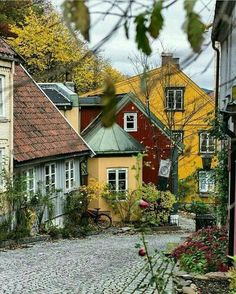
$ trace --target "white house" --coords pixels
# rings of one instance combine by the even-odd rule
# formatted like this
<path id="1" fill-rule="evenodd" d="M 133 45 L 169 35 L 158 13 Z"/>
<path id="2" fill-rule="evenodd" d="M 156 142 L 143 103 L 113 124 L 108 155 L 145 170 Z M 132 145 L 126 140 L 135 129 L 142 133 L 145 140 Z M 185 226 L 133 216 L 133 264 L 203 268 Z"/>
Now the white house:
<path id="1" fill-rule="evenodd" d="M 92 153 L 90 148 L 64 117 L 61 113 L 30 76 L 21 64 L 19 56 L 6 44 L 4 40 L 0 39 L 0 142 L 1 170 L 6 169 L 14 174 L 23 173 L 26 177 L 28 193 L 34 193 L 40 184 L 44 193 L 57 189 L 61 190 L 53 200 L 55 209 L 54 216 L 60 215 L 63 211 L 64 199 L 66 193 L 80 186 L 82 179 L 81 166 Z M 63 218 L 58 218 L 55 224 L 62 225 Z M 1 189 L 4 189 L 4 180 L 1 176 Z"/>

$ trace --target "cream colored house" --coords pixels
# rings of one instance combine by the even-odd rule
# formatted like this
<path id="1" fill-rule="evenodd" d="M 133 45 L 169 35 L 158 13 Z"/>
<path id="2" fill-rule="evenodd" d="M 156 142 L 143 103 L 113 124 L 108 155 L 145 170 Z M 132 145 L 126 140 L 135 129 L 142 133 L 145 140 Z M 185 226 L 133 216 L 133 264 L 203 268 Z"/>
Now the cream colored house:
<path id="1" fill-rule="evenodd" d="M 5 46 L 5 44 L 0 38 L 0 191 L 2 191 L 4 186 L 3 179 L 3 175 L 4 171 L 11 173 L 13 169 L 13 157 L 11 156 L 13 153 L 13 86 L 13 77 L 15 69 L 15 61 L 19 58 L 13 50 Z"/>

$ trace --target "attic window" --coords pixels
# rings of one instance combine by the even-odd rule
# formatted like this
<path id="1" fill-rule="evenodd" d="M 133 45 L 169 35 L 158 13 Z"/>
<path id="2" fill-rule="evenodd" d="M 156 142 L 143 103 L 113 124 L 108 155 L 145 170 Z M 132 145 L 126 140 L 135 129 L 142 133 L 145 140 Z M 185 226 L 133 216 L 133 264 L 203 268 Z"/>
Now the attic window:
<path id="1" fill-rule="evenodd" d="M 184 88 L 182 88 L 168 87 L 170 88 L 166 88 L 166 110 L 169 111 L 183 111 L 184 109 Z"/>
<path id="2" fill-rule="evenodd" d="M 137 131 L 137 113 L 125 113 L 124 116 L 124 130 L 128 132 L 133 132 Z"/>

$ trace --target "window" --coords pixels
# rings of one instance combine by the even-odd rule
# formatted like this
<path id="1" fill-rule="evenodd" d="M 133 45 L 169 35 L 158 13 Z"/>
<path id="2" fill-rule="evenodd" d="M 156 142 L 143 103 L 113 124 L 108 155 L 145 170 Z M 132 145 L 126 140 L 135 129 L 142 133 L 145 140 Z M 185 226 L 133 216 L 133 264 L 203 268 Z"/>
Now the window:
<path id="1" fill-rule="evenodd" d="M 23 172 L 24 180 L 25 184 L 25 188 L 27 192 L 31 195 L 34 194 L 35 190 L 35 177 L 34 168 L 31 168 Z"/>
<path id="2" fill-rule="evenodd" d="M 184 89 L 182 88 L 167 88 L 166 91 L 166 109 L 172 111 L 182 111 L 184 108 L 184 103 L 183 99 L 184 93 Z"/>
<path id="3" fill-rule="evenodd" d="M 74 184 L 74 162 L 73 160 L 69 160 L 65 162 L 65 186 L 66 190 L 69 190 L 73 188 Z"/>
<path id="4" fill-rule="evenodd" d="M 46 193 L 48 193 L 55 190 L 56 186 L 56 166 L 54 163 L 52 164 L 45 165 L 45 187 Z"/>
<path id="5" fill-rule="evenodd" d="M 137 130 L 137 113 L 125 113 L 124 116 L 124 130 L 130 132 L 138 131 Z"/>
<path id="6" fill-rule="evenodd" d="M 5 115 L 4 106 L 4 95 L 3 91 L 4 87 L 4 77 L 2 76 L 0 76 L 0 116 L 4 116 Z"/>
<path id="7" fill-rule="evenodd" d="M 184 138 L 183 134 L 184 135 L 183 131 L 172 131 L 172 136 L 173 140 L 177 143 L 183 143 L 183 136 Z"/>
<path id="8" fill-rule="evenodd" d="M 215 186 L 215 175 L 213 170 L 209 170 L 211 171 L 199 171 L 199 192 L 202 193 L 209 193 L 214 192 Z"/>
<path id="9" fill-rule="evenodd" d="M 4 183 L 3 180 L 4 164 L 4 149 L 2 148 L 0 148 L 0 188 L 3 188 Z"/>
<path id="10" fill-rule="evenodd" d="M 200 153 L 214 153 L 215 151 L 216 142 L 214 137 L 209 134 L 211 133 L 205 132 L 201 132 L 199 136 L 200 136 Z"/>
<path id="11" fill-rule="evenodd" d="M 123 168 L 119 168 L 121 169 L 108 169 L 107 172 L 107 182 L 109 186 L 110 191 L 117 192 L 126 192 L 128 188 L 127 181 L 127 169 Z"/>

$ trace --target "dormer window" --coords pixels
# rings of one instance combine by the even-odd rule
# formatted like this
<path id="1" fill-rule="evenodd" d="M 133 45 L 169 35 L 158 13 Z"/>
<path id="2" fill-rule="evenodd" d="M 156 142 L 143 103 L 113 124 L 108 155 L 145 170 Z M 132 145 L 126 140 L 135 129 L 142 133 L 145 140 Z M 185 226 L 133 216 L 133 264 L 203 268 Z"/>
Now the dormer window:
<path id="1" fill-rule="evenodd" d="M 128 132 L 133 132 L 137 131 L 137 113 L 125 113 L 124 116 L 124 130 Z"/>
<path id="2" fill-rule="evenodd" d="M 5 115 L 4 106 L 4 95 L 3 91 L 4 87 L 4 77 L 2 76 L 0 76 L 0 116 L 4 116 Z"/>
<path id="3" fill-rule="evenodd" d="M 167 87 L 169 88 L 166 88 L 166 110 L 169 111 L 183 111 L 184 109 L 184 88 L 171 87 Z"/>

